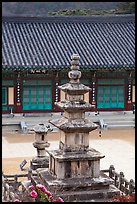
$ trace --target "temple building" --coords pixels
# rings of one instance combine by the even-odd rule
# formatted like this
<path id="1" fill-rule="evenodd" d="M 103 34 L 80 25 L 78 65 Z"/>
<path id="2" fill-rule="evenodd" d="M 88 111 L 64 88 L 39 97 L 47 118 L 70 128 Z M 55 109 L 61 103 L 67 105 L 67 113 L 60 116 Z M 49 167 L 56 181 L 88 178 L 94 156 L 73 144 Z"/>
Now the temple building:
<path id="1" fill-rule="evenodd" d="M 75 17 L 73 16 L 59 17 L 2 17 L 2 113 L 5 114 L 13 112 L 25 114 L 29 113 L 52 112 L 57 112 L 62 110 L 53 103 L 65 100 L 66 94 L 61 90 L 57 87 L 68 82 L 67 74 L 70 67 L 70 58 L 74 53 L 78 53 L 81 57 L 79 66 L 82 73 L 81 82 L 91 88 L 90 92 L 84 93 L 84 101 L 88 102 L 94 106 L 94 111 L 131 111 L 135 102 L 135 14 L 127 14 L 123 15 L 101 16 L 87 16 Z"/>

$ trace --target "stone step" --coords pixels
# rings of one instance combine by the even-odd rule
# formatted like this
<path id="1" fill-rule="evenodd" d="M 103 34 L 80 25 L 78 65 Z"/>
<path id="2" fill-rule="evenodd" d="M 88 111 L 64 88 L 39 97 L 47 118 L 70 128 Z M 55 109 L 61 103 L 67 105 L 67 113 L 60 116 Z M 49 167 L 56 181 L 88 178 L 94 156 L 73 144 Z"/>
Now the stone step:
<path id="1" fill-rule="evenodd" d="M 79 202 L 84 202 L 82 203 L 87 202 L 87 203 L 94 202 L 100 202 L 98 203 L 102 202 L 106 203 L 104 202 L 112 202 L 112 199 L 93 199 L 91 200 L 86 200 L 76 201 Z"/>
<path id="2" fill-rule="evenodd" d="M 120 128 L 135 128 L 135 124 L 107 124 L 107 129 Z"/>
<path id="3" fill-rule="evenodd" d="M 117 119 L 110 119 L 112 120 L 108 119 L 109 120 L 105 119 L 107 120 L 103 119 L 100 119 L 99 122 L 101 129 L 105 129 L 116 128 L 134 128 L 135 126 L 135 121 L 132 119 L 128 120 L 130 119 L 127 120 L 119 119 L 115 120 Z"/>
<path id="4" fill-rule="evenodd" d="M 120 194 L 120 192 L 114 185 L 111 185 L 110 184 L 109 189 L 93 190 L 87 190 L 83 191 L 85 190 L 73 191 L 72 189 L 72 191 L 60 193 L 59 196 L 63 198 L 65 202 L 69 201 L 67 202 L 71 201 L 75 202 L 74 201 L 80 202 L 80 201 L 82 202 L 92 200 L 92 202 L 97 202 L 97 199 L 100 203 L 101 199 L 103 203 L 104 200 L 112 200 L 113 197 Z"/>
<path id="5" fill-rule="evenodd" d="M 111 120 L 106 120 L 104 119 L 105 122 L 110 123 L 134 123 L 135 121 L 131 119 L 129 120 L 130 119 L 127 120 L 119 119 L 115 120 L 117 119 L 113 120 L 115 119 Z"/>
<path id="6" fill-rule="evenodd" d="M 123 121 L 125 120 L 121 121 L 111 121 L 107 120 L 109 121 L 104 121 L 105 123 L 110 124 L 119 124 L 117 125 L 122 124 L 120 125 L 125 124 L 130 125 L 131 124 L 135 124 L 135 121 L 130 121 L 132 120 L 128 121 Z"/>
<path id="7" fill-rule="evenodd" d="M 3 123 L 2 126 L 2 131 L 4 132 L 17 131 L 21 131 L 21 126 L 19 122 L 17 123 L 18 122 L 13 122 L 11 123 Z"/>

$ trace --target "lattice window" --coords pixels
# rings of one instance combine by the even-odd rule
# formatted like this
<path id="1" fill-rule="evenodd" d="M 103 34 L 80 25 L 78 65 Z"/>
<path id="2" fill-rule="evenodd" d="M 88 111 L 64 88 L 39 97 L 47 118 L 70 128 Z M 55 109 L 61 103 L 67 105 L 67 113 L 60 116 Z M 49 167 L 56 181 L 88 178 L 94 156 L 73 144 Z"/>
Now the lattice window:
<path id="1" fill-rule="evenodd" d="M 2 89 L 2 105 L 6 105 L 7 103 L 7 89 L 8 88 L 4 87 Z"/>

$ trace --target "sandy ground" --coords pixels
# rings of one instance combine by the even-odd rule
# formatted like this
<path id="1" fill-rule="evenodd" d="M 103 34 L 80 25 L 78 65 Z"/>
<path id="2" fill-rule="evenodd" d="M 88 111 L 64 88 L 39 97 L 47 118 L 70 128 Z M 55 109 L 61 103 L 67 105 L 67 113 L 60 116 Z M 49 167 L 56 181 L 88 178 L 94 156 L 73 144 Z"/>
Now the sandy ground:
<path id="1" fill-rule="evenodd" d="M 117 171 L 124 171 L 126 179 L 135 178 L 135 129 L 125 129 L 123 130 L 119 129 L 114 130 L 101 130 L 101 137 L 99 137 L 99 130 L 96 130 L 90 133 L 90 147 L 92 147 L 104 154 L 106 156 L 101 161 L 101 169 L 108 169 L 111 164 L 115 164 L 114 165 Z M 11 133 L 4 133 L 3 135 L 2 156 L 2 169 L 5 175 L 6 174 L 26 173 L 29 167 L 30 161 L 36 154 L 36 150 L 32 144 L 34 142 L 35 136 L 34 134 L 25 134 L 15 133 Z M 50 149 L 58 148 L 59 133 L 48 133 L 48 140 L 50 144 L 49 150 Z M 26 158 L 27 163 L 24 167 L 24 171 L 20 171 L 20 163 Z M 13 147 L 9 154 L 6 152 L 12 147 Z M 16 145 L 20 149 L 17 153 Z M 29 149 L 31 151 L 28 153 Z"/>
<path id="2" fill-rule="evenodd" d="M 117 139 L 129 142 L 131 144 L 134 146 L 135 144 L 135 129 L 118 129 L 102 130 L 101 132 L 101 136 L 100 138 L 99 136 L 99 130 L 97 129 L 90 133 L 90 140 L 98 139 L 102 140 L 107 139 Z M 9 142 L 7 143 L 26 143 L 30 142 L 30 143 L 34 141 L 35 137 L 36 136 L 32 133 L 33 134 L 27 134 L 12 132 L 10 133 L 3 133 L 4 138 Z M 48 134 L 48 141 L 58 141 L 60 137 L 59 133 L 57 132 L 51 133 L 53 132 L 49 133 Z"/>

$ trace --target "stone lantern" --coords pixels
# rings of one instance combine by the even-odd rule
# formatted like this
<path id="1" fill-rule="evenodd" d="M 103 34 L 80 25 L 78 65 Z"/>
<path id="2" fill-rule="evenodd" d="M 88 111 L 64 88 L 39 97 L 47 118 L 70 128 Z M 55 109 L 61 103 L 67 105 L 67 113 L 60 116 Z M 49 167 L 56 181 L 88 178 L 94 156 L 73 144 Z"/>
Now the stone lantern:
<path id="1" fill-rule="evenodd" d="M 48 143 L 47 138 L 47 133 L 52 130 L 51 129 L 46 127 L 46 126 L 43 125 L 45 124 L 39 124 L 34 127 L 35 135 L 35 143 L 34 141 L 33 145 L 37 150 L 37 156 L 32 159 L 31 164 L 31 169 L 36 170 L 38 168 L 47 168 L 49 165 L 49 160 L 47 155 L 46 154 L 46 150 L 45 148 L 49 147 L 50 144 Z"/>

